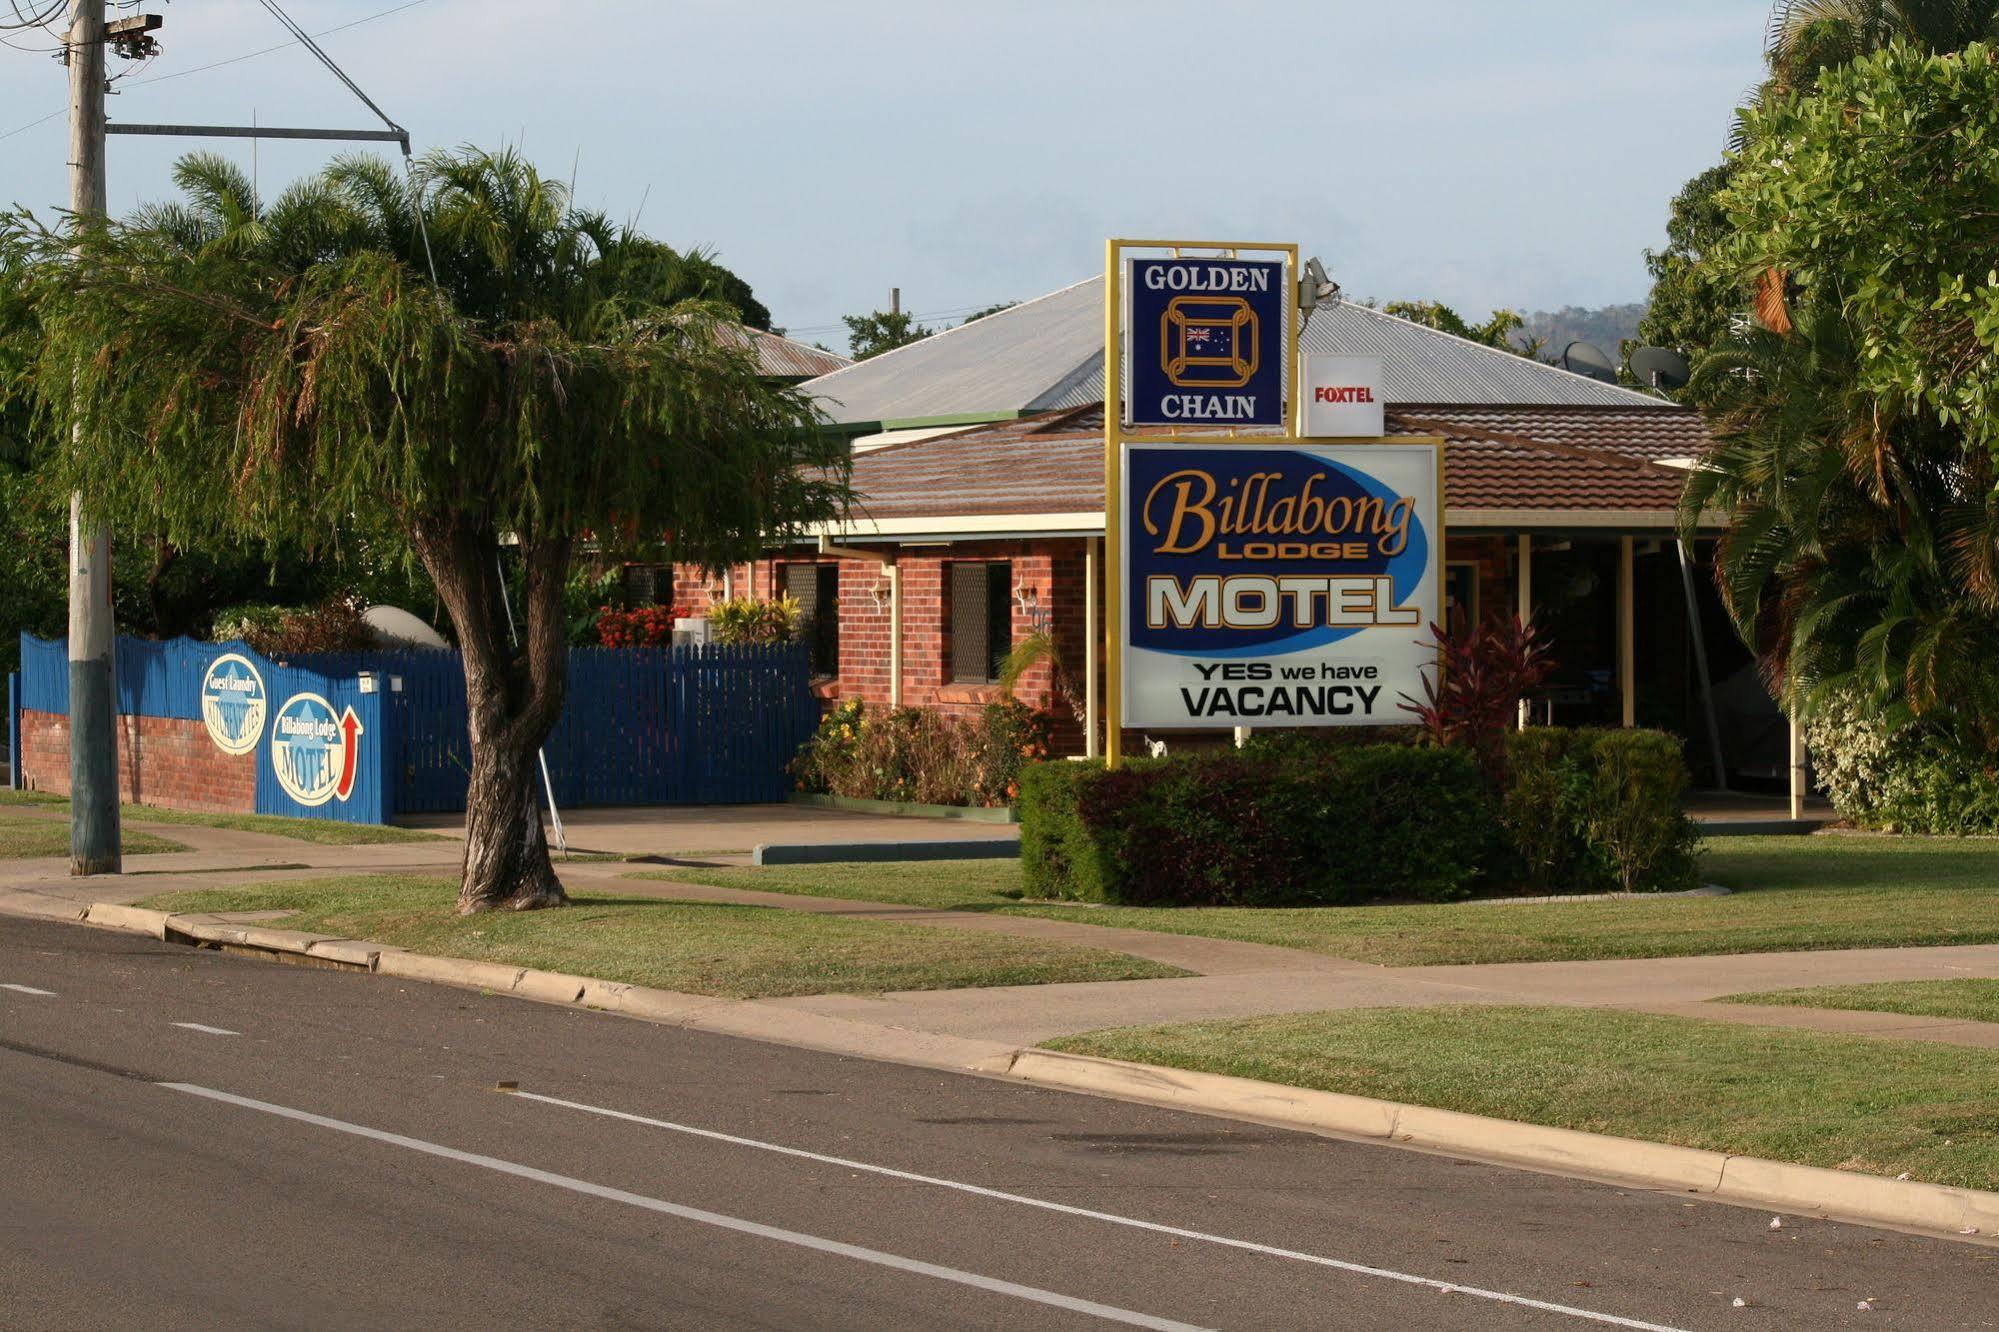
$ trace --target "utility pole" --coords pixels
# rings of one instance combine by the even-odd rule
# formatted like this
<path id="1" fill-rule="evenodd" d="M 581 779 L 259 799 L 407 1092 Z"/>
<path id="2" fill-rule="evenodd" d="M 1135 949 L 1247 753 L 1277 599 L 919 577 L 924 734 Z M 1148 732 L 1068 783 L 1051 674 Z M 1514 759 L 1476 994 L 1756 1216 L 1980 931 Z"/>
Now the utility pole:
<path id="1" fill-rule="evenodd" d="M 110 573 L 111 548 L 109 526 L 86 514 L 83 495 L 72 495 L 68 643 L 70 698 L 72 875 L 121 873 L 115 681 L 113 660 L 115 629 Z M 68 39 L 70 208 L 79 227 L 100 223 L 107 211 L 105 144 L 106 45 L 105 0 L 71 0 Z"/>

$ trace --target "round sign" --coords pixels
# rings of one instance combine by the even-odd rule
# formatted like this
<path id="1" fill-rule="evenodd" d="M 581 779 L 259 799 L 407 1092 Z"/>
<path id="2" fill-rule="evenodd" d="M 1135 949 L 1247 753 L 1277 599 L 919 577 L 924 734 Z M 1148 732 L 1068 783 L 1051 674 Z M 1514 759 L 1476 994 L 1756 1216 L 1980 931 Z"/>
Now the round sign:
<path id="1" fill-rule="evenodd" d="M 215 745 L 227 755 L 241 755 L 253 752 L 262 737 L 268 705 L 264 684 L 254 664 L 240 654 L 231 653 L 217 657 L 209 666 L 200 685 L 201 714 L 207 731 Z"/>
<path id="2" fill-rule="evenodd" d="M 275 715 L 270 744 L 273 771 L 281 790 L 303 806 L 320 806 L 339 793 L 344 798 L 352 784 L 354 739 L 359 724 L 343 729 L 343 720 L 324 697 L 313 693 L 298 693 L 287 700 Z"/>

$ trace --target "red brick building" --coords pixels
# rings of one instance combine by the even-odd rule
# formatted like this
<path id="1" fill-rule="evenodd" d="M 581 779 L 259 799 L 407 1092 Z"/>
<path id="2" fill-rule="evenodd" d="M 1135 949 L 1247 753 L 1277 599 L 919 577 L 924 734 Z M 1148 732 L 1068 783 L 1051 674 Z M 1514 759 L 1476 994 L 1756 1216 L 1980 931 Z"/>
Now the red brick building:
<path id="1" fill-rule="evenodd" d="M 1065 749 L 1093 753 L 1101 740 L 1103 467 L 1100 288 L 1091 281 L 811 381 L 832 418 L 853 434 L 855 506 L 849 518 L 801 544 L 715 577 L 678 569 L 672 599 L 697 609 L 723 592 L 796 595 L 810 617 L 823 696 L 968 712 L 999 695 L 996 666 L 1011 645 L 1045 628 L 1077 685 L 1076 708 L 1055 695 L 1046 664 L 1025 676 L 1017 695 L 1056 714 Z M 1521 609 L 1550 631 L 1562 670 L 1535 710 L 1555 722 L 1665 726 L 1701 740 L 1695 757 L 1706 758 L 1715 686 L 1747 664 L 1723 626 L 1696 547 L 1683 568 L 1675 514 L 1687 467 L 1709 441 L 1699 416 L 1653 397 L 1481 346 L 1357 306 L 1318 313 L 1306 333 L 1307 350 L 1384 356 L 1390 434 L 1446 438 L 1447 595 L 1471 614 Z M 1752 688 L 1725 726 L 1739 737 L 1783 722 Z M 1730 751 L 1731 766 L 1749 764 L 1747 743 Z"/>

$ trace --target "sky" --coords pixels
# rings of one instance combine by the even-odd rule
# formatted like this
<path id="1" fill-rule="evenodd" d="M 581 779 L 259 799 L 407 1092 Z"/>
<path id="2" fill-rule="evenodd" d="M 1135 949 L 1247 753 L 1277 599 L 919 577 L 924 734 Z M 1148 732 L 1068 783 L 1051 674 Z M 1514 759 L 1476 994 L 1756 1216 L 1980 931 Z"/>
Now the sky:
<path id="1" fill-rule="evenodd" d="M 278 0 L 312 34 L 334 58 L 424 148 L 518 144 L 550 175 L 574 178 L 576 197 L 679 247 L 705 247 L 743 276 L 793 335 L 845 349 L 841 315 L 885 306 L 897 286 L 906 309 L 944 325 L 976 307 L 1034 296 L 1100 272 L 1108 235 L 1294 241 L 1322 259 L 1351 296 L 1443 300 L 1469 315 L 1643 300 L 1648 286 L 1642 252 L 1663 243 L 1668 204 L 1683 181 L 1720 159 L 1732 109 L 1759 78 L 1762 0 L 1512 0 L 1406 0 L 1387 6 L 1344 0 L 841 0 Z M 159 56 L 143 69 L 114 58 L 113 120 L 374 128 L 370 114 L 254 0 L 147 0 L 165 19 Z M 64 75 L 39 31 L 0 46 L 0 200 L 48 212 L 67 201 Z M 173 158 L 201 146 L 253 165 L 248 142 L 124 137 L 109 141 L 111 209 L 170 196 Z M 264 142 L 253 156 L 266 195 L 347 147 Z"/>

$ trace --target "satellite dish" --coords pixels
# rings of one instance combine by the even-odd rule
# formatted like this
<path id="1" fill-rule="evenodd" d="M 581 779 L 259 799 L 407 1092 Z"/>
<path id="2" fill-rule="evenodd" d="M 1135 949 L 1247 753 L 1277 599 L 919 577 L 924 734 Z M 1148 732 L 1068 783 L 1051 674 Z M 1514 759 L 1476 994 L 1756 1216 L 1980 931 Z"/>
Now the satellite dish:
<path id="1" fill-rule="evenodd" d="M 1562 364 L 1567 370 L 1610 384 L 1617 384 L 1617 367 L 1604 352 L 1591 343 L 1580 341 L 1573 341 L 1567 345 L 1562 355 Z"/>
<path id="2" fill-rule="evenodd" d="M 428 623 L 408 612 L 391 606 L 372 606 L 363 612 L 362 618 L 374 634 L 378 645 L 390 648 L 410 647 L 441 648 L 450 646 Z"/>
<path id="3" fill-rule="evenodd" d="M 1651 388 L 1671 390 L 1683 387 L 1689 382 L 1691 373 L 1689 362 L 1683 355 L 1670 349 L 1652 346 L 1634 349 L 1629 360 L 1629 369 L 1634 379 Z"/>

